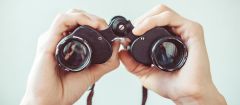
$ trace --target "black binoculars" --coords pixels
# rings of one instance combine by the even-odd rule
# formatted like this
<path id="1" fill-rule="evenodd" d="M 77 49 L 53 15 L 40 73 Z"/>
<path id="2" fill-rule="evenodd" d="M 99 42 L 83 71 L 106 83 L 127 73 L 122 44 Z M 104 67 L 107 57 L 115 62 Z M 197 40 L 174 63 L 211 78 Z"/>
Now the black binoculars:
<path id="1" fill-rule="evenodd" d="M 153 65 L 157 67 L 161 70 L 168 71 L 172 71 L 179 70 L 185 63 L 187 58 L 187 54 L 188 54 L 186 45 L 183 42 L 180 37 L 173 33 L 168 26 L 160 27 L 162 26 L 155 27 L 147 32 L 141 36 L 135 36 L 132 32 L 133 27 L 132 23 L 128 20 L 121 16 L 116 16 L 111 19 L 110 23 L 107 29 L 103 30 L 98 30 L 91 28 L 93 27 L 83 25 L 76 28 L 73 32 L 62 39 L 58 44 L 56 50 L 56 58 L 60 67 L 67 71 L 80 71 L 82 70 L 91 64 L 100 64 L 105 62 L 111 57 L 112 53 L 112 48 L 111 44 L 115 38 L 120 38 L 118 37 L 126 38 L 130 39 L 130 43 L 128 49 L 128 50 L 131 55 L 136 61 L 145 65 L 149 66 Z"/>

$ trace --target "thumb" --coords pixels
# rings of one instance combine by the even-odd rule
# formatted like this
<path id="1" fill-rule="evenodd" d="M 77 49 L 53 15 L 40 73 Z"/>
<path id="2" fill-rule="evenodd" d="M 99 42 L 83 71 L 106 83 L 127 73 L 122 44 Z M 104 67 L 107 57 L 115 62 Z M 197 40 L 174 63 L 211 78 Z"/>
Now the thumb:
<path id="1" fill-rule="evenodd" d="M 119 63 L 118 58 L 118 54 L 117 54 L 120 44 L 119 42 L 114 42 L 113 45 L 113 53 L 111 58 L 106 62 L 102 64 L 96 64 L 92 65 L 85 69 L 80 72 L 70 72 L 67 74 L 67 78 L 72 81 L 70 82 L 74 84 L 75 84 L 75 88 L 81 88 L 86 89 L 93 84 L 98 80 L 105 74 L 109 72 L 118 67 Z"/>
<path id="2" fill-rule="evenodd" d="M 137 76 L 137 77 L 141 77 L 146 74 L 148 74 L 149 70 L 150 71 L 149 67 L 137 62 L 129 53 L 127 50 L 121 50 L 119 53 L 119 57 L 121 61 L 128 71 L 133 74 Z"/>
<path id="3" fill-rule="evenodd" d="M 118 53 L 120 45 L 120 42 L 118 41 L 114 41 L 112 44 L 112 51 L 113 49 L 112 55 L 108 61 L 102 64 L 97 64 L 93 65 L 88 68 L 89 70 L 89 72 L 90 70 L 92 74 L 91 74 L 94 78 L 93 83 L 94 83 L 104 75 L 107 73 L 108 73 L 115 69 L 119 66 L 119 60 Z"/>
<path id="4" fill-rule="evenodd" d="M 153 67 L 146 66 L 137 62 L 126 50 L 123 50 L 119 52 L 119 57 L 123 64 L 127 69 L 130 72 L 138 77 L 142 83 L 143 86 L 149 89 L 159 93 L 162 93 L 158 91 L 160 87 L 161 89 L 166 85 L 161 85 L 168 83 L 165 81 L 169 81 L 170 78 L 167 78 L 170 76 L 167 72 L 160 70 L 153 66 Z"/>

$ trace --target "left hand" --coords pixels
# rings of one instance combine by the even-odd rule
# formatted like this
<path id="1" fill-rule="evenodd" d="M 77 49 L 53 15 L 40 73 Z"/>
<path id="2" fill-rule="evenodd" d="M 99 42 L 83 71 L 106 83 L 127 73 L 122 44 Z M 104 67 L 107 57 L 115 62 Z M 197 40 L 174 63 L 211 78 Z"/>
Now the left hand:
<path id="1" fill-rule="evenodd" d="M 108 26 L 106 22 L 102 19 L 98 17 L 88 13 L 80 10 L 73 9 L 57 16 L 49 30 L 41 36 L 40 36 L 37 48 L 37 51 L 33 66 L 29 75 L 26 92 L 21 104 L 22 105 L 70 105 L 77 101 L 83 94 L 86 90 L 105 74 L 113 70 L 118 67 L 119 63 L 118 56 L 119 42 L 113 42 L 113 53 L 111 58 L 106 62 L 102 64 L 98 64 L 92 65 L 80 72 L 67 72 L 60 69 L 57 62 L 55 58 L 55 53 L 56 47 L 59 41 L 67 34 L 69 30 L 73 30 L 80 25 L 88 25 L 98 30 L 103 30 Z"/>

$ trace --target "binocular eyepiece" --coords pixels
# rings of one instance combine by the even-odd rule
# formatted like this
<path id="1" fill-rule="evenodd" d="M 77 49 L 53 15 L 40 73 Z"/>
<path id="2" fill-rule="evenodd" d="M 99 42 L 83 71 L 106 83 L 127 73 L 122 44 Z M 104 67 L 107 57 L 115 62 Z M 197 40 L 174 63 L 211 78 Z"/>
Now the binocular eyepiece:
<path id="1" fill-rule="evenodd" d="M 112 48 L 111 44 L 114 39 L 118 37 L 128 38 L 131 41 L 129 45 L 129 52 L 136 61 L 145 65 L 149 66 L 153 65 L 157 67 L 161 70 L 168 71 L 172 71 L 179 70 L 183 66 L 186 61 L 187 57 L 187 48 L 179 36 L 175 35 L 168 27 L 156 27 L 148 31 L 141 36 L 135 36 L 132 32 L 133 27 L 132 23 L 121 16 L 115 16 L 111 21 L 107 29 L 103 30 L 96 30 L 89 26 L 80 26 L 75 29 L 71 34 L 63 38 L 58 44 L 56 50 L 56 58 L 61 68 L 68 71 L 80 71 L 82 70 L 91 64 L 100 64 L 105 62 L 111 57 L 112 53 Z"/>

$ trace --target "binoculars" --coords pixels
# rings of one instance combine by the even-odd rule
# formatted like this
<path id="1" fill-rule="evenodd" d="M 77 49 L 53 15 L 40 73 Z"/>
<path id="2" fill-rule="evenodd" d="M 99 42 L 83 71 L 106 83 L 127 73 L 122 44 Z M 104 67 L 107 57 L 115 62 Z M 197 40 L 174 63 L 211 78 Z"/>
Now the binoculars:
<path id="1" fill-rule="evenodd" d="M 121 16 L 115 16 L 110 22 L 107 29 L 103 30 L 96 30 L 89 26 L 83 25 L 76 28 L 73 32 L 62 39 L 58 44 L 56 48 L 56 59 L 59 65 L 63 70 L 70 71 L 80 71 L 92 64 L 100 64 L 105 62 L 111 57 L 112 53 L 112 48 L 111 44 L 115 38 L 126 38 L 130 39 L 130 44 L 129 42 L 128 50 L 132 57 L 138 62 L 147 66 L 151 66 L 153 65 L 159 68 L 159 70 L 169 71 L 173 71 L 178 70 L 184 65 L 187 59 L 188 54 L 186 45 L 183 42 L 180 37 L 173 33 L 168 26 L 157 26 L 140 36 L 136 36 L 131 32 L 134 27 L 130 21 L 125 18 Z"/>

